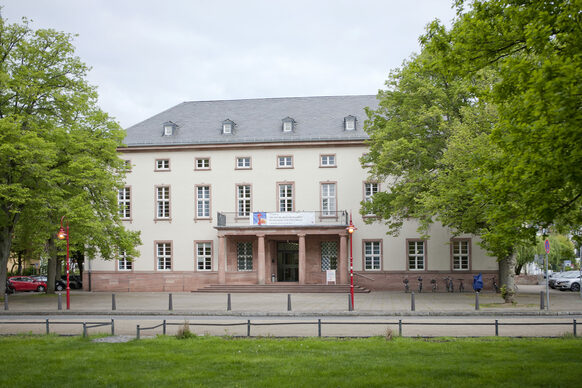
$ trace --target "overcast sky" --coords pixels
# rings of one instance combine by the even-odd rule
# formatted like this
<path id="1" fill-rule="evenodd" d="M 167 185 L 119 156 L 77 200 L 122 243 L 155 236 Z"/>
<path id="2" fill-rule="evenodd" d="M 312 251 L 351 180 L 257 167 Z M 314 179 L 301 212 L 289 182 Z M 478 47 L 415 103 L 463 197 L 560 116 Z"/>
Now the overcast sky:
<path id="1" fill-rule="evenodd" d="M 449 25 L 454 15 L 452 0 L 241 0 L 157 0 L 0 0 L 2 15 L 9 23 L 19 22 L 23 16 L 33 20 L 33 28 L 50 28 L 79 35 L 74 42 L 79 57 L 90 67 L 89 82 L 98 87 L 100 107 L 117 119 L 123 127 L 128 127 L 184 101 L 277 97 L 368 94 L 375 94 L 382 88 L 390 70 L 400 66 L 403 60 L 419 50 L 418 39 L 427 24 L 436 18 Z"/>

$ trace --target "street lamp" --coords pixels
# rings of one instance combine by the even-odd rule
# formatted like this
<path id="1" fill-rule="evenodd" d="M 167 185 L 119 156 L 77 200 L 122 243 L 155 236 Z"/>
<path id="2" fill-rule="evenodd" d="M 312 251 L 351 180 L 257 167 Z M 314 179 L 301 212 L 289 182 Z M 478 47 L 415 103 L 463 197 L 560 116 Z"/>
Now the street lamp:
<path id="1" fill-rule="evenodd" d="M 353 232 L 358 229 L 354 226 L 354 225 L 352 221 L 352 216 L 350 212 L 350 222 L 346 229 L 349 234 L 350 240 L 350 295 L 351 305 L 352 311 L 354 308 L 354 293 L 353 270 Z"/>
<path id="2" fill-rule="evenodd" d="M 63 226 L 63 221 L 65 217 L 64 215 L 61 219 L 61 226 L 57 236 L 61 240 L 66 239 L 67 246 L 66 263 L 66 307 L 68 311 L 70 308 L 70 291 L 69 272 L 70 268 L 69 255 L 69 226 L 67 221 L 66 230 Z"/>

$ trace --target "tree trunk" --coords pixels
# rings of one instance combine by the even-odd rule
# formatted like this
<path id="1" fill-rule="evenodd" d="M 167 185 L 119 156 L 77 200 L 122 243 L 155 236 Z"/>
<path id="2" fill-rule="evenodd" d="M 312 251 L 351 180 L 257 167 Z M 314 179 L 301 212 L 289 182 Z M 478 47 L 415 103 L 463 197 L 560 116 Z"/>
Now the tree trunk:
<path id="1" fill-rule="evenodd" d="M 515 287 L 515 279 L 514 281 L 515 273 L 516 258 L 515 254 L 513 254 L 505 258 L 499 260 L 499 268 L 500 284 L 502 291 L 502 296 L 504 297 L 505 303 L 514 303 Z"/>
<path id="2" fill-rule="evenodd" d="M 57 267 L 57 263 L 56 254 L 57 254 L 54 237 L 48 238 L 47 248 L 49 257 L 47 267 L 47 293 L 55 294 L 55 280 Z"/>
<path id="3" fill-rule="evenodd" d="M 0 295 L 2 296 L 6 293 L 7 271 L 7 266 L 11 248 L 12 238 L 12 229 L 8 226 L 2 226 L 0 229 Z"/>

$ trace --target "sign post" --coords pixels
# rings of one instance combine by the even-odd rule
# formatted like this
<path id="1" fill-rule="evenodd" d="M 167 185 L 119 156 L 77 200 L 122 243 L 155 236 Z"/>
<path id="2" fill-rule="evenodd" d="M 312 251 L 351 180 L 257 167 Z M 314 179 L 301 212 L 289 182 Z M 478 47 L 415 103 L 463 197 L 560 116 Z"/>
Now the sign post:
<path id="1" fill-rule="evenodd" d="M 548 255 L 550 251 L 550 243 L 548 239 L 546 239 L 544 244 L 546 253 L 545 258 L 545 264 L 546 284 L 546 308 L 549 312 L 550 306 L 549 295 L 549 291 L 548 264 Z"/>

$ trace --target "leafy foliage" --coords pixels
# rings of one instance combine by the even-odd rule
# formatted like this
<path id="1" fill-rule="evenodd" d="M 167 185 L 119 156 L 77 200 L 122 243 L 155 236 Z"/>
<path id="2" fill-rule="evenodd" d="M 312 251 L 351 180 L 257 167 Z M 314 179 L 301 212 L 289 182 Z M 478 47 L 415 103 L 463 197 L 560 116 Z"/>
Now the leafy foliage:
<path id="1" fill-rule="evenodd" d="M 17 239 L 20 246 L 39 246 L 41 241 L 54 240 L 60 217 L 65 214 L 73 232 L 70 236 L 72 244 L 86 247 L 87 253 L 92 256 L 98 249 L 104 258 L 112 258 L 117 249 L 127 250 L 130 255 L 136 255 L 135 246 L 140 242 L 138 233 L 126 231 L 121 225 L 117 213 L 116 190 L 121 187 L 124 174 L 124 163 L 118 156 L 116 150 L 122 143 L 124 133 L 114 121 L 97 107 L 97 92 L 85 80 L 88 69 L 75 55 L 71 35 L 51 30 L 33 30 L 25 18 L 21 24 L 8 24 L 0 18 L 0 293 L 5 285 L 6 264 L 13 240 Z"/>

